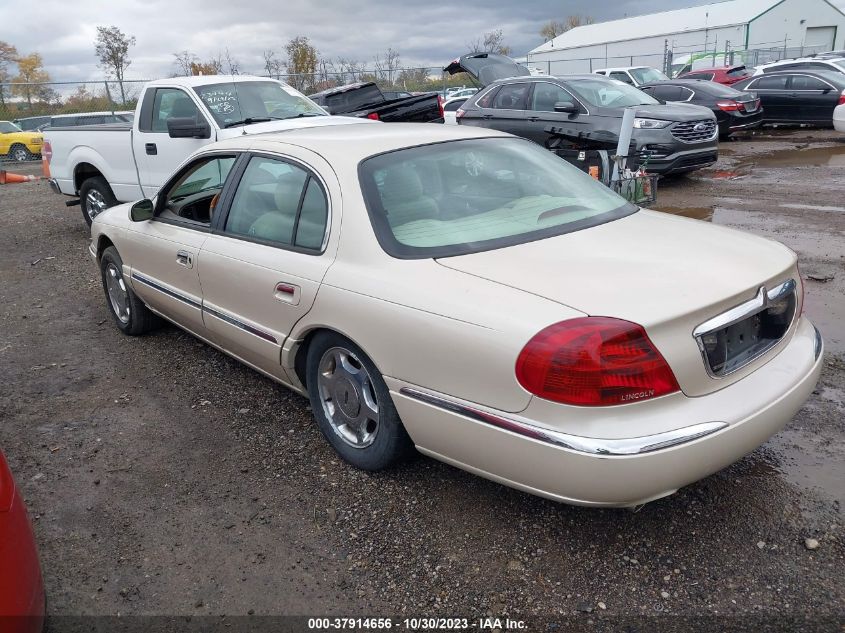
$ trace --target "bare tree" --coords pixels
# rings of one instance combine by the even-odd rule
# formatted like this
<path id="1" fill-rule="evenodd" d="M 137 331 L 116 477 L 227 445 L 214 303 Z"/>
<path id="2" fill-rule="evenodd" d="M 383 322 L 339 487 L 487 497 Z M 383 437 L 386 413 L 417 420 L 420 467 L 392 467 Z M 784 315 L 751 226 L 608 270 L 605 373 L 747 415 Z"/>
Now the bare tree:
<path id="1" fill-rule="evenodd" d="M 354 83 L 365 71 L 364 65 L 357 60 L 346 58 L 337 58 L 337 66 L 342 74 L 343 76 L 343 82 L 347 82 L 347 77 L 349 82 Z"/>
<path id="2" fill-rule="evenodd" d="M 175 58 L 174 63 L 177 69 L 177 75 L 188 76 L 192 75 L 192 64 L 198 61 L 197 55 L 187 50 L 184 50 L 173 54 L 174 58 Z"/>
<path id="3" fill-rule="evenodd" d="M 218 59 L 212 58 L 211 60 L 204 62 L 191 62 L 191 75 L 215 75 L 222 74 L 222 62 Z"/>
<path id="4" fill-rule="evenodd" d="M 126 96 L 124 86 L 124 76 L 126 69 L 132 64 L 129 55 L 129 48 L 135 45 L 137 39 L 133 36 L 127 36 L 116 26 L 104 27 L 98 25 L 95 47 L 96 54 L 99 60 L 99 66 L 106 72 L 107 76 L 113 76 L 119 84 L 122 103 L 126 104 Z"/>
<path id="5" fill-rule="evenodd" d="M 484 33 L 479 37 L 465 45 L 472 53 L 478 53 L 482 52 L 495 53 L 503 55 L 510 55 L 512 48 L 504 44 L 504 37 L 502 29 L 496 29 L 496 30 Z"/>
<path id="6" fill-rule="evenodd" d="M 544 24 L 539 33 L 544 40 L 548 41 L 574 28 L 594 23 L 593 17 L 576 14 L 567 17 L 564 21 L 550 20 Z"/>
<path id="7" fill-rule="evenodd" d="M 19 57 L 15 47 L 5 42 L 0 41 L 0 84 L 4 84 L 9 82 L 11 78 L 9 71 L 9 65 L 15 63 Z M 0 107 L 5 108 L 5 86 L 0 85 Z"/>
<path id="8" fill-rule="evenodd" d="M 275 51 L 268 49 L 263 51 L 262 55 L 264 60 L 264 69 L 268 76 L 277 76 L 281 75 L 284 64 L 276 55 Z"/>
<path id="9" fill-rule="evenodd" d="M 399 53 L 390 47 L 383 55 L 376 55 L 374 59 L 376 75 L 380 77 L 390 85 L 393 85 L 395 77 L 400 65 L 400 57 Z"/>
<path id="10" fill-rule="evenodd" d="M 240 72 L 240 62 L 232 57 L 227 46 L 222 56 L 221 65 L 228 75 L 238 75 Z M 221 57 L 218 53 L 218 58 Z"/>

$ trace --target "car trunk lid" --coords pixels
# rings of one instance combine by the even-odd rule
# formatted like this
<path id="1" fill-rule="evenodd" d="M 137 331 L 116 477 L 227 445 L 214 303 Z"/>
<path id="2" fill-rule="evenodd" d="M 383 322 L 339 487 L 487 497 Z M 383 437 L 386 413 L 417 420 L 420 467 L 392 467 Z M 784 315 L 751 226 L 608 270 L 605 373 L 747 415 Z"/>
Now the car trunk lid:
<path id="1" fill-rule="evenodd" d="M 463 72 L 468 74 L 483 87 L 500 79 L 530 75 L 530 71 L 526 68 L 507 56 L 493 53 L 472 53 L 457 58 L 444 68 L 444 71 L 452 75 Z"/>
<path id="2" fill-rule="evenodd" d="M 791 278 L 798 282 L 794 254 L 782 245 L 737 231 L 651 211 L 641 211 L 630 216 L 592 228 L 508 248 L 437 260 L 441 265 L 541 296 L 593 316 L 616 317 L 642 325 L 672 368 L 683 391 L 690 396 L 705 395 L 742 378 L 773 356 L 768 352 L 729 375 L 717 379 L 710 376 L 693 330 L 733 308 L 757 297 L 762 286 L 770 290 Z"/>

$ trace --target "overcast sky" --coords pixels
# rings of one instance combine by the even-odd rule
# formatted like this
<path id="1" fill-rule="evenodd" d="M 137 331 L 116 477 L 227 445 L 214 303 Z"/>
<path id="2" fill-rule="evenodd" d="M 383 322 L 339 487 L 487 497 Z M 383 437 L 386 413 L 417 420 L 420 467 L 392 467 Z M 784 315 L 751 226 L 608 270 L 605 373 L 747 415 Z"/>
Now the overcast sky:
<path id="1" fill-rule="evenodd" d="M 97 68 L 93 45 L 97 25 L 115 25 L 138 40 L 131 52 L 133 62 L 126 77 L 151 79 L 170 75 L 174 70 L 172 53 L 186 48 L 205 60 L 228 47 L 233 57 L 239 61 L 243 72 L 262 72 L 261 52 L 267 48 L 283 52 L 284 43 L 296 35 L 308 36 L 324 57 L 333 58 L 340 56 L 364 61 L 371 68 L 374 55 L 391 47 L 400 53 L 403 66 L 441 66 L 465 51 L 465 44 L 486 31 L 501 28 L 516 57 L 542 43 L 537 31 L 548 18 L 564 19 L 569 14 L 591 15 L 596 21 L 708 3 L 704 0 L 535 0 L 521 3 L 508 0 L 359 0 L 355 3 L 338 0 L 23 0 L 0 0 L 0 39 L 16 46 L 20 54 L 41 53 L 52 79 L 69 81 L 99 78 L 103 73 Z M 834 0 L 840 6 L 845 0 Z"/>

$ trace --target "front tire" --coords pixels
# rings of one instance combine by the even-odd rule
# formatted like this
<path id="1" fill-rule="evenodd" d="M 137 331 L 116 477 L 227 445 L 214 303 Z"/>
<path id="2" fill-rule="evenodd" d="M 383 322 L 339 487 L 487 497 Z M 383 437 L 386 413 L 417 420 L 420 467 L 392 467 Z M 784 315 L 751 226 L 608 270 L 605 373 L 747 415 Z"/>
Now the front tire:
<path id="1" fill-rule="evenodd" d="M 338 454 L 346 461 L 358 468 L 369 471 L 378 471 L 394 464 L 410 454 L 413 444 L 404 428 L 382 377 L 375 365 L 358 346 L 337 333 L 321 331 L 309 345 L 306 367 L 306 383 L 313 413 L 323 434 Z"/>
<path id="2" fill-rule="evenodd" d="M 34 156 L 25 146 L 18 144 L 11 146 L 9 153 L 9 157 L 13 160 L 17 162 L 23 162 L 33 160 Z"/>
<path id="3" fill-rule="evenodd" d="M 79 190 L 80 201 L 83 217 L 88 226 L 91 226 L 94 217 L 109 208 L 116 205 L 117 201 L 114 196 L 110 187 L 105 179 L 101 176 L 97 176 L 86 179 L 82 184 Z"/>
<path id="4" fill-rule="evenodd" d="M 100 266 L 104 292 L 108 308 L 118 328 L 125 334 L 134 336 L 146 333 L 155 328 L 159 322 L 157 316 L 151 312 L 137 296 L 126 281 L 123 275 L 123 263 L 116 249 L 111 246 L 105 249 L 100 259 Z"/>

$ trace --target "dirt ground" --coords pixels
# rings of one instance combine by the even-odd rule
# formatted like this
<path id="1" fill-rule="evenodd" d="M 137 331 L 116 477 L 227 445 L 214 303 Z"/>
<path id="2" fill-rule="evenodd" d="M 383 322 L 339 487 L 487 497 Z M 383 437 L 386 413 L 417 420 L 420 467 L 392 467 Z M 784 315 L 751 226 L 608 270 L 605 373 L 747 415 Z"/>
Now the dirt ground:
<path id="1" fill-rule="evenodd" d="M 139 339 L 122 336 L 109 319 L 97 271 L 87 254 L 88 231 L 77 206 L 69 208 L 41 182 L 0 186 L 0 441 L 34 520 L 48 596 L 51 630 L 65 630 L 63 616 L 98 615 L 260 616 L 264 614 L 481 616 L 490 614 L 574 624 L 645 617 L 652 627 L 680 615 L 737 623 L 764 622 L 781 631 L 788 615 L 837 629 L 845 616 L 842 511 L 845 495 L 845 145 L 830 132 L 773 131 L 722 144 L 720 162 L 712 169 L 661 181 L 657 209 L 743 229 L 784 242 L 799 253 L 807 292 L 806 312 L 825 334 L 827 353 L 823 376 L 811 399 L 782 433 L 735 465 L 635 513 L 564 506 L 515 491 L 422 457 L 384 474 L 364 474 L 340 461 L 321 437 L 305 401 L 171 326 Z M 817 539 L 818 549 L 808 549 L 804 539 Z"/>

